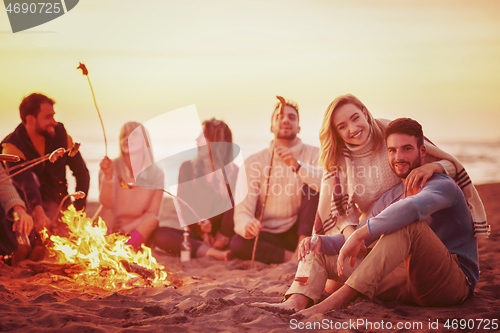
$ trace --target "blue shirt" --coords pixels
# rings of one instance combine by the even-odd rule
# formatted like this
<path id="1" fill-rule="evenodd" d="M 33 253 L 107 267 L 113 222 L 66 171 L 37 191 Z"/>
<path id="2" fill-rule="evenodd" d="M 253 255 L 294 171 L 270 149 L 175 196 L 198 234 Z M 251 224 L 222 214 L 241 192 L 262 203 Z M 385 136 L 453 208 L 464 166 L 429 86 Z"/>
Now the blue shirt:
<path id="1" fill-rule="evenodd" d="M 402 182 L 384 194 L 377 202 L 367 220 L 357 228 L 366 224 L 371 238 L 364 240 L 367 245 L 382 235 L 396 231 L 413 222 L 425 220 L 451 254 L 456 254 L 462 270 L 471 284 L 471 289 L 474 290 L 479 278 L 479 270 L 477 241 L 474 235 L 472 217 L 463 193 L 456 183 L 448 175 L 439 173 L 432 175 L 418 194 L 405 198 L 404 186 Z M 325 254 L 337 254 L 344 243 L 344 235 L 335 235 L 331 236 L 320 236 L 322 241 L 321 252 Z"/>

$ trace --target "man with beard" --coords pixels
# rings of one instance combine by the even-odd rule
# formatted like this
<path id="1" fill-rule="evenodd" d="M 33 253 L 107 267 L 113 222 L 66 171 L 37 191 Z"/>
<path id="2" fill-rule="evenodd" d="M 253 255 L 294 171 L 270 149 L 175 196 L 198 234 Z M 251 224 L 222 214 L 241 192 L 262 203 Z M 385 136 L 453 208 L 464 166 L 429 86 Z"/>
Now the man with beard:
<path id="1" fill-rule="evenodd" d="M 291 101 L 287 101 L 284 110 L 284 114 L 278 124 L 279 103 L 275 106 L 271 121 L 271 133 L 277 133 L 277 138 L 275 144 L 275 154 L 271 170 L 271 146 L 245 159 L 245 171 L 238 174 L 235 197 L 237 202 L 242 202 L 235 207 L 234 220 L 234 230 L 236 234 L 231 240 L 230 245 L 231 252 L 238 258 L 246 260 L 251 259 L 255 237 L 259 234 L 256 251 L 255 260 L 267 263 L 281 263 L 292 259 L 298 243 L 302 239 L 311 234 L 318 203 L 321 178 L 323 173 L 321 168 L 317 166 L 319 152 L 319 148 L 304 144 L 297 136 L 300 131 L 298 105 Z M 266 181 L 269 176 L 269 194 L 261 223 L 259 219 L 266 194 Z M 248 195 L 241 201 L 242 197 L 245 193 L 248 187 Z"/>
<path id="2" fill-rule="evenodd" d="M 88 192 L 90 179 L 88 170 L 79 151 L 75 156 L 70 157 L 66 154 L 53 163 L 47 161 L 13 177 L 14 183 L 27 204 L 28 208 L 34 219 L 35 229 L 39 231 L 48 225 L 57 212 L 58 207 L 61 201 L 67 194 L 66 165 L 70 167 L 76 179 L 76 191 L 83 191 L 86 195 Z M 19 107 L 22 123 L 2 141 L 2 149 L 4 154 L 12 154 L 20 157 L 20 161 L 16 163 L 7 163 L 8 167 L 43 156 L 61 147 L 67 149 L 73 146 L 72 138 L 67 134 L 63 124 L 55 121 L 54 116 L 54 107 L 55 101 L 42 94 L 33 93 L 23 99 Z M 80 199 L 75 202 L 76 209 L 83 209 L 87 199 Z"/>
<path id="3" fill-rule="evenodd" d="M 362 295 L 390 301 L 397 301 L 420 306 L 454 306 L 462 303 L 472 294 L 479 278 L 478 252 L 471 214 L 462 191 L 452 178 L 445 174 L 435 174 L 422 184 L 405 192 L 404 181 L 412 169 L 420 166 L 426 153 L 421 125 L 409 118 L 400 118 L 391 122 L 386 129 L 386 138 L 388 158 L 391 169 L 403 181 L 381 196 L 367 220 L 344 242 L 343 235 L 321 236 L 312 250 L 310 239 L 305 239 L 299 248 L 299 257 L 311 251 L 316 253 L 312 269 L 313 274 L 305 284 L 294 282 L 286 294 L 288 298 L 285 303 L 277 304 L 255 303 L 256 306 L 269 305 L 281 308 L 300 310 L 301 314 L 307 315 L 343 307 Z M 318 305 L 327 277 L 345 282 L 343 286 Z M 368 254 L 363 249 L 377 238 L 377 243 Z M 348 266 L 344 261 L 350 257 Z M 307 309 L 309 304 L 317 304 Z"/>

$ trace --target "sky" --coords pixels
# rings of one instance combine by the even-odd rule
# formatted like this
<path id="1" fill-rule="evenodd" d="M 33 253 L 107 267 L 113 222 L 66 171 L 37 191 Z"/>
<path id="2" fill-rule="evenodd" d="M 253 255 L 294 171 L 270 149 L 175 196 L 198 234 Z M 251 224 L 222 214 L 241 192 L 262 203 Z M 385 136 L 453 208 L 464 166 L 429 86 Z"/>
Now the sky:
<path id="1" fill-rule="evenodd" d="M 500 141 L 500 1 L 387 0 L 375 1 L 299 1 L 293 0 L 249 1 L 81 0 L 73 10 L 52 21 L 22 32 L 12 33 L 6 12 L 0 12 L 0 135 L 5 137 L 19 122 L 18 106 L 23 97 L 37 90 L 56 100 L 56 119 L 64 123 L 72 136 L 83 143 L 91 136 L 98 139 L 103 135 L 86 78 L 76 68 L 81 61 L 87 65 L 108 137 L 117 138 L 120 125 L 130 120 L 145 122 L 166 112 L 195 104 L 201 120 L 215 117 L 225 120 L 232 129 L 235 141 L 263 146 L 272 138 L 269 128 L 270 115 L 278 95 L 295 100 L 300 106 L 301 137 L 307 143 L 319 145 L 318 133 L 326 107 L 338 95 L 351 93 L 360 98 L 376 118 L 412 117 L 422 124 L 426 135 L 434 141 Z"/>

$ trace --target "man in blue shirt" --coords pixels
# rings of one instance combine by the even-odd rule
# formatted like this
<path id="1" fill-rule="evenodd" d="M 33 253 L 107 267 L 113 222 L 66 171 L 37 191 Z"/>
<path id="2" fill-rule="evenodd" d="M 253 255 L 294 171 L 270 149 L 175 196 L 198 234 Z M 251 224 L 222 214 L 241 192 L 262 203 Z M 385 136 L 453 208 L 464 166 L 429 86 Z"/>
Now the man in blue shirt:
<path id="1" fill-rule="evenodd" d="M 307 238 L 301 244 L 298 256 L 302 257 L 312 250 L 316 253 L 310 277 L 305 284 L 295 281 L 287 292 L 288 299 L 283 303 L 272 305 L 277 307 L 296 310 L 305 315 L 341 308 L 362 295 L 423 306 L 449 306 L 461 304 L 473 292 L 479 276 L 477 241 L 474 235 L 472 218 L 462 191 L 447 174 L 436 174 L 416 186 L 405 189 L 405 180 L 413 169 L 419 167 L 426 153 L 421 125 L 412 119 L 400 118 L 390 123 L 386 130 L 386 138 L 388 158 L 391 168 L 403 181 L 386 193 L 377 203 L 368 219 L 345 241 L 342 235 L 320 236 L 314 247 L 310 249 L 311 239 Z M 345 285 L 317 305 L 328 277 L 339 280 Z M 377 239 L 377 243 L 366 256 L 364 247 Z M 317 304 L 306 309 L 310 303 Z M 349 265 L 344 264 L 349 257 Z M 255 303 L 258 307 L 264 303 Z"/>

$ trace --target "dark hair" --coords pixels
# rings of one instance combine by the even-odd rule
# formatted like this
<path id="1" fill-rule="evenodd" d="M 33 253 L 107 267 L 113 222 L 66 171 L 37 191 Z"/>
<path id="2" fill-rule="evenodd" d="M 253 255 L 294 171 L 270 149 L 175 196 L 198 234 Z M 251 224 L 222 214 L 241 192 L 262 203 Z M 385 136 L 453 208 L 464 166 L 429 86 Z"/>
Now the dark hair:
<path id="1" fill-rule="evenodd" d="M 390 122 L 385 131 L 385 137 L 387 141 L 388 136 L 395 133 L 404 134 L 408 135 L 413 136 L 417 139 L 417 145 L 419 148 L 423 145 L 424 139 L 422 127 L 418 122 L 410 118 L 399 118 Z"/>
<path id="2" fill-rule="evenodd" d="M 39 113 L 41 104 L 46 103 L 52 105 L 56 104 L 54 100 L 42 94 L 38 93 L 33 93 L 28 96 L 24 97 L 19 107 L 20 115 L 23 124 L 27 123 L 26 122 L 27 115 L 32 115 L 36 118 Z"/>
<path id="3" fill-rule="evenodd" d="M 216 118 L 211 118 L 211 119 L 203 121 L 202 126 L 205 137 L 208 141 L 213 142 L 228 142 L 232 143 L 232 133 L 229 127 L 225 122 L 221 120 L 217 120 Z"/>
<path id="4" fill-rule="evenodd" d="M 232 133 L 228 125 L 223 121 L 215 118 L 211 118 L 211 119 L 203 121 L 202 125 L 203 133 L 207 141 L 207 144 L 215 143 L 219 142 L 220 143 L 224 142 L 231 143 L 233 142 Z M 221 163 L 224 165 L 230 163 L 233 159 L 233 144 L 219 145 L 211 146 L 212 156 L 217 163 Z M 200 175 L 204 175 L 201 172 Z"/>
<path id="5" fill-rule="evenodd" d="M 300 120 L 299 113 L 299 107 L 297 103 L 295 101 L 291 100 L 285 100 L 285 106 L 288 106 L 294 108 L 297 113 L 297 120 Z M 273 121 L 275 111 L 279 109 L 281 105 L 281 102 L 277 101 L 279 102 L 276 103 L 271 116 L 271 124 Z"/>

